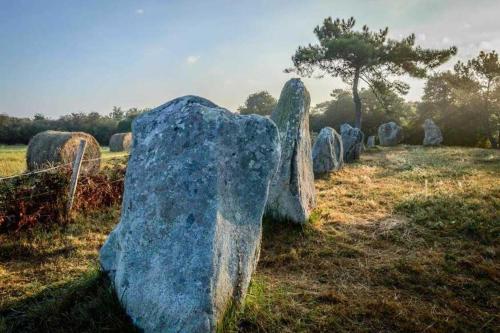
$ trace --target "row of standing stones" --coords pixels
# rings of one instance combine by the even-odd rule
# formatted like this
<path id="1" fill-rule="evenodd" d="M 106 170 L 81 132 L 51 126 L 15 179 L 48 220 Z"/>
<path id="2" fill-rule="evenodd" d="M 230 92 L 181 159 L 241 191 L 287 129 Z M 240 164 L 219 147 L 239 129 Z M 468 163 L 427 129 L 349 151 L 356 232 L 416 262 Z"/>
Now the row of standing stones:
<path id="1" fill-rule="evenodd" d="M 214 332 L 230 306 L 239 306 L 243 301 L 259 256 L 262 231 L 262 218 L 265 213 L 277 219 L 305 223 L 315 205 L 314 177 L 308 119 L 310 102 L 309 94 L 300 79 L 292 79 L 285 84 L 278 103 L 270 118 L 254 115 L 244 116 L 232 113 L 203 98 L 192 96 L 177 98 L 135 119 L 132 130 L 133 146 L 127 168 L 120 223 L 113 230 L 100 251 L 100 262 L 103 270 L 108 274 L 121 303 L 136 326 L 146 332 Z"/>
<path id="2" fill-rule="evenodd" d="M 192 96 L 177 98 L 137 118 L 133 123 L 133 152 L 128 162 L 120 222 L 111 233 L 100 251 L 100 266 L 108 275 L 121 303 L 136 326 L 145 332 L 214 332 L 230 306 L 240 306 L 244 298 L 259 257 L 263 213 L 279 220 L 306 223 L 315 204 L 314 175 L 339 170 L 344 163 L 358 159 L 363 147 L 364 134 L 358 129 L 343 123 L 340 135 L 330 127 L 322 129 L 312 149 L 308 122 L 310 102 L 309 93 L 300 79 L 292 79 L 285 84 L 276 107 L 270 118 L 253 115 L 244 116 L 232 113 L 203 98 Z"/>
<path id="3" fill-rule="evenodd" d="M 394 146 L 400 143 L 403 139 L 403 135 L 402 128 L 394 122 L 391 122 L 380 125 L 378 129 L 378 139 L 381 146 Z M 424 133 L 423 146 L 436 146 L 440 145 L 443 141 L 442 133 L 439 127 L 430 119 L 426 119 L 422 126 L 424 129 Z M 376 136 L 369 136 L 367 140 L 367 146 L 370 148 L 376 145 Z"/>
<path id="4" fill-rule="evenodd" d="M 326 127 L 321 130 L 314 143 L 312 154 L 314 174 L 317 176 L 327 173 L 337 171 L 342 168 L 345 162 L 349 163 L 358 160 L 363 149 L 364 134 L 360 129 L 354 128 L 348 124 L 341 124 L 341 134 L 337 133 L 332 127 Z"/>

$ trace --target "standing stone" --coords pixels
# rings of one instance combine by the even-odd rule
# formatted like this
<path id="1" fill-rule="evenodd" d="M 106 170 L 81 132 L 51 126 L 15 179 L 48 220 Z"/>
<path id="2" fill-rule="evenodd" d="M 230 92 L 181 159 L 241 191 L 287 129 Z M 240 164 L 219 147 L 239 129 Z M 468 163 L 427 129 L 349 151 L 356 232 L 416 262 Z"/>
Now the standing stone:
<path id="1" fill-rule="evenodd" d="M 364 136 L 363 132 L 359 128 L 355 128 L 346 123 L 341 125 L 341 135 L 343 147 L 344 157 L 344 162 L 349 163 L 359 159 L 361 152 L 363 144 Z"/>
<path id="2" fill-rule="evenodd" d="M 381 146 L 395 146 L 401 142 L 403 138 L 402 128 L 394 122 L 391 122 L 380 125 L 378 129 L 378 133 L 379 141 Z"/>
<path id="3" fill-rule="evenodd" d="M 267 214 L 277 219 L 288 220 L 301 224 L 307 222 L 310 213 L 316 202 L 315 198 L 314 179 L 311 150 L 311 143 L 309 129 L 309 118 L 310 96 L 302 81 L 298 79 L 291 79 L 285 85 L 282 91 L 277 105 L 271 116 L 278 128 L 280 134 L 281 150 L 280 164 L 277 173 L 271 182 L 266 210 Z"/>
<path id="4" fill-rule="evenodd" d="M 109 275 L 119 299 L 136 326 L 145 332 L 213 332 L 231 303 L 238 305 L 243 300 L 258 258 L 261 238 L 261 221 L 267 199 L 269 183 L 278 166 L 280 153 L 279 136 L 276 126 L 268 119 L 257 115 L 241 116 L 230 112 L 201 97 L 187 96 L 171 101 L 137 118 L 133 124 L 134 151 L 128 163 L 120 222 L 110 235 L 100 251 L 100 260 L 103 270 Z"/>
<path id="5" fill-rule="evenodd" d="M 319 175 L 327 172 L 339 170 L 343 164 L 343 155 L 342 138 L 333 128 L 325 127 L 320 132 L 314 144 L 312 152 L 314 174 Z"/>
<path id="6" fill-rule="evenodd" d="M 376 146 L 375 141 L 375 136 L 369 136 L 367 140 L 367 146 L 368 148 L 372 148 Z"/>
<path id="7" fill-rule="evenodd" d="M 425 133 L 423 144 L 425 146 L 436 146 L 441 144 L 443 140 L 443 137 L 440 128 L 430 119 L 426 119 L 423 125 L 423 126 Z"/>

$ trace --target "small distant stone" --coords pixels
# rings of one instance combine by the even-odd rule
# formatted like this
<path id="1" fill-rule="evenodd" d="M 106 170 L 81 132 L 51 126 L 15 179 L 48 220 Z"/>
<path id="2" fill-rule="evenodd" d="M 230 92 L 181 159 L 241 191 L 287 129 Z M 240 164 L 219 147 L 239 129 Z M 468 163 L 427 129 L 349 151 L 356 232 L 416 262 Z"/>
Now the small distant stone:
<path id="1" fill-rule="evenodd" d="M 339 170 L 343 164 L 343 155 L 342 138 L 333 128 L 325 127 L 320 132 L 315 141 L 312 152 L 313 160 L 313 166 L 314 174 L 318 175 Z"/>
<path id="2" fill-rule="evenodd" d="M 439 127 L 430 119 L 426 119 L 423 125 L 424 130 L 425 134 L 423 142 L 424 147 L 425 146 L 436 146 L 440 145 L 443 141 L 443 138 L 442 133 Z"/>
<path id="3" fill-rule="evenodd" d="M 375 141 L 376 137 L 374 136 L 369 136 L 367 140 L 367 146 L 368 148 L 372 148 L 376 146 Z"/>
<path id="4" fill-rule="evenodd" d="M 344 157 L 344 162 L 349 163 L 359 159 L 363 148 L 364 133 L 358 128 L 355 128 L 346 123 L 341 125 L 341 135 L 343 147 Z"/>
<path id="5" fill-rule="evenodd" d="M 379 126 L 378 131 L 379 142 L 381 146 L 395 146 L 401 142 L 403 138 L 402 128 L 394 122 L 389 122 Z"/>

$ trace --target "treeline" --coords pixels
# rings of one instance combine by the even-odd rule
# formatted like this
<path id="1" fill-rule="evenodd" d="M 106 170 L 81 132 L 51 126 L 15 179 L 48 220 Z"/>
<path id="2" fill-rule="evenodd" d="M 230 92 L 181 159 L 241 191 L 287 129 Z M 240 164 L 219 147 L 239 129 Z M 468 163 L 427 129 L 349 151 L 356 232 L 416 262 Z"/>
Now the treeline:
<path id="1" fill-rule="evenodd" d="M 427 118 L 433 119 L 442 131 L 444 139 L 443 144 L 453 146 L 490 147 L 498 148 L 498 143 L 500 139 L 500 87 L 496 87 L 488 93 L 481 91 L 481 86 L 476 82 L 461 77 L 454 71 L 449 71 L 442 73 L 438 73 L 430 77 L 426 84 L 421 102 L 408 102 L 396 94 L 387 94 L 383 96 L 377 96 L 370 90 L 364 89 L 360 93 L 363 103 L 362 111 L 363 115 L 362 129 L 366 137 L 377 134 L 378 127 L 383 123 L 394 121 L 403 127 L 404 135 L 404 143 L 413 144 L 421 144 L 424 136 L 422 125 Z M 311 131 L 318 132 L 325 126 L 330 126 L 338 130 L 342 123 L 355 124 L 354 105 L 351 92 L 342 90 L 337 90 L 332 93 L 332 100 L 316 105 L 312 110 L 310 120 Z"/>
<path id="2" fill-rule="evenodd" d="M 73 131 L 82 131 L 91 134 L 98 140 L 101 145 L 107 145 L 112 134 L 120 132 L 127 132 L 131 131 L 131 124 L 133 119 L 139 114 L 148 110 L 133 108 L 125 111 L 118 107 L 114 107 L 112 112 L 108 115 L 103 116 L 96 112 L 88 113 L 73 113 L 59 117 L 58 119 L 49 119 L 41 114 L 37 114 L 32 118 L 21 118 L 11 117 L 7 115 L 0 115 L 0 144 L 27 144 L 33 135 L 46 130 Z"/>
<path id="3" fill-rule="evenodd" d="M 394 121 L 404 128 L 404 143 L 413 144 L 421 144 L 424 136 L 422 125 L 427 118 L 431 118 L 442 130 L 445 145 L 488 147 L 498 148 L 500 140 L 500 63 L 497 53 L 493 51 L 488 53 L 482 52 L 475 58 L 464 63 L 459 61 L 452 70 L 436 73 L 427 78 L 422 99 L 418 102 L 408 102 L 393 91 L 387 90 L 382 94 L 370 89 L 362 89 L 360 93 L 362 118 L 361 128 L 366 137 L 377 134 L 378 127 L 383 123 Z M 339 90 L 331 92 L 332 99 L 316 105 L 311 110 L 310 125 L 311 131 L 318 132 L 324 127 L 329 126 L 338 130 L 343 123 L 355 124 L 355 106 L 351 90 Z M 276 100 L 266 92 L 263 91 L 249 96 L 244 105 L 238 110 L 242 113 L 256 113 L 265 115 L 269 114 L 276 104 Z"/>
<path id="4" fill-rule="evenodd" d="M 445 145 L 488 147 L 498 148 L 500 140 L 500 62 L 495 51 L 487 53 L 482 52 L 475 58 L 464 63 L 459 61 L 452 70 L 436 73 L 427 78 L 421 102 L 407 102 L 398 94 L 388 89 L 383 93 L 369 89 L 363 89 L 359 92 L 362 108 L 362 122 L 361 127 L 366 137 L 377 134 L 378 127 L 383 123 L 394 121 L 404 128 L 404 143 L 421 144 L 424 136 L 422 125 L 425 119 L 430 118 L 442 129 Z M 125 111 L 115 107 L 109 115 L 103 116 L 95 112 L 87 114 L 81 113 L 74 113 L 52 120 L 38 114 L 33 118 L 18 118 L 0 115 L 0 144 L 27 144 L 32 136 L 44 130 L 83 131 L 91 134 L 103 145 L 107 145 L 112 134 L 119 132 L 127 132 L 131 130 L 131 122 L 139 114 L 148 110 L 133 108 Z M 339 130 L 340 125 L 346 123 L 355 124 L 355 107 L 351 90 L 334 90 L 331 95 L 332 99 L 314 106 L 311 111 L 310 124 L 311 131 L 318 132 L 326 125 Z M 251 114 L 270 115 L 277 102 L 275 98 L 264 90 L 250 95 L 242 106 L 237 110 L 242 114 Z"/>

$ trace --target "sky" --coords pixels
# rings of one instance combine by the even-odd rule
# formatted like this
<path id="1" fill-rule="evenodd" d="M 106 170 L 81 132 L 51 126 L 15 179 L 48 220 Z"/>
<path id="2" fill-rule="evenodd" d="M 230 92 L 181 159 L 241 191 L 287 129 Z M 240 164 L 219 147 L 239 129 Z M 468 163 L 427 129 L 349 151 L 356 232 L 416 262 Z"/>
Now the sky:
<path id="1" fill-rule="evenodd" d="M 277 98 L 286 80 L 297 75 L 283 73 L 283 69 L 291 67 L 291 56 L 298 46 L 316 42 L 313 30 L 325 17 L 356 18 L 359 27 L 366 23 L 372 30 L 388 26 L 390 37 L 399 38 L 415 32 L 419 46 L 437 48 L 458 47 L 458 55 L 438 70 L 450 69 L 455 62 L 476 56 L 480 50 L 500 50 L 500 0 L 306 0 L 165 0 L 159 1 L 119 0 L 49 0 L 0 0 L 0 113 L 21 117 L 31 117 L 37 112 L 53 118 L 73 112 L 97 112 L 108 115 L 113 106 L 151 108 L 177 97 L 190 94 L 202 96 L 234 112 L 252 92 L 267 90 Z M 347 87 L 341 80 L 326 77 L 322 79 L 304 78 L 314 104 L 328 100 L 332 89 Z M 412 88 L 405 99 L 416 100 L 420 98 L 425 81 L 405 78 Z"/>

